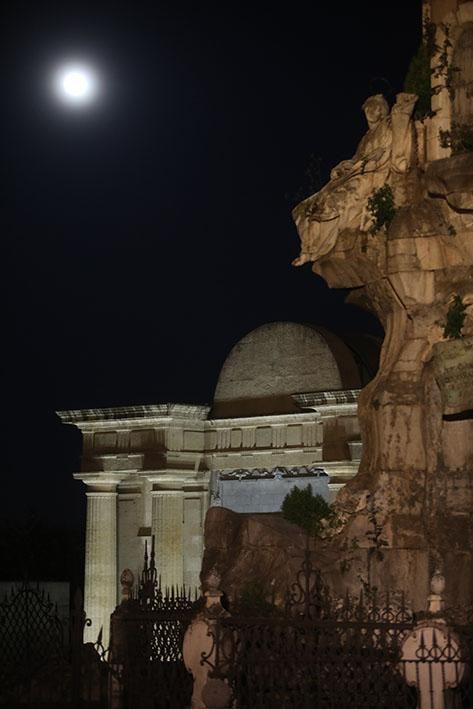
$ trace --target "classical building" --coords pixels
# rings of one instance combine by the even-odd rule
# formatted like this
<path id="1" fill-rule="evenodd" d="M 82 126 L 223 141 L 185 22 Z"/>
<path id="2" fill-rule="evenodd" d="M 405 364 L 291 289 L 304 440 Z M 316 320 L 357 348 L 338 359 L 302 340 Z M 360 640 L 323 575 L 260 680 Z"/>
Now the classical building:
<path id="1" fill-rule="evenodd" d="M 270 511 L 278 508 L 286 490 L 312 480 L 315 489 L 330 497 L 357 472 L 361 449 L 357 412 L 357 395 L 371 368 L 376 369 L 376 344 L 367 342 L 356 354 L 338 336 L 314 327 L 279 321 L 255 329 L 233 347 L 220 373 L 212 406 L 170 403 L 150 405 L 58 412 L 63 422 L 76 424 L 83 436 L 82 467 L 75 477 L 86 485 L 87 504 L 85 592 L 85 609 L 93 622 L 87 639 L 94 639 L 102 625 L 106 641 L 109 617 L 120 597 L 119 573 L 129 567 L 137 577 L 146 540 L 155 537 L 157 565 L 164 585 L 198 586 L 203 546 L 203 524 L 209 504 L 236 505 L 237 511 Z"/>

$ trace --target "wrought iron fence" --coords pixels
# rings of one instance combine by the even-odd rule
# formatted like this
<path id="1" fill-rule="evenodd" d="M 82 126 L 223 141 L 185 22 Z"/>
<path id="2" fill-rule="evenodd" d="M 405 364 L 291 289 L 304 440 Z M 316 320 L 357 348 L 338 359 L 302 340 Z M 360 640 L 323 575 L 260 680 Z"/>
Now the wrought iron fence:
<path id="1" fill-rule="evenodd" d="M 37 708 L 58 707 L 107 707 L 109 676 L 101 666 L 99 655 L 93 646 L 83 645 L 83 630 L 86 622 L 81 593 L 76 593 L 69 623 L 60 619 L 55 605 L 38 586 L 25 582 L 13 590 L 0 603 L 0 705 L 9 707 L 18 706 L 28 706 Z"/>
<path id="2" fill-rule="evenodd" d="M 57 616 L 54 605 L 40 588 L 33 588 L 24 582 L 19 588 L 13 587 L 1 605 L 0 618 L 1 639 L 0 646 L 0 689 L 12 684 L 19 688 L 25 685 L 29 677 L 40 672 L 45 665 L 58 660 L 63 653 L 65 639 L 62 625 Z"/>
<path id="3" fill-rule="evenodd" d="M 150 558 L 145 547 L 144 565 L 137 596 L 126 601 L 117 608 L 111 619 L 111 646 L 104 658 L 119 666 L 123 700 L 125 707 L 140 709 L 174 709 L 189 707 L 192 690 L 192 678 L 184 666 L 182 655 L 182 645 L 184 634 L 200 603 L 195 592 L 193 599 L 190 589 L 172 587 L 163 593 L 156 570 L 153 539 Z"/>
<path id="4" fill-rule="evenodd" d="M 212 648 L 202 655 L 202 664 L 209 668 L 211 677 L 224 681 L 231 690 L 231 709 L 411 709 L 460 709 L 473 708 L 473 678 L 470 669 L 473 659 L 473 614 L 468 610 L 414 616 L 400 594 L 378 595 L 374 592 L 340 599 L 331 593 L 307 554 L 283 607 L 256 604 L 256 610 L 232 615 L 216 613 L 214 604 L 208 620 Z M 163 591 L 159 584 L 152 547 L 150 557 L 146 554 L 137 595 L 122 602 L 111 617 L 111 647 L 104 649 L 99 638 L 96 644 L 83 644 L 83 630 L 87 622 L 80 595 L 76 596 L 68 627 L 59 620 L 54 604 L 38 589 L 26 584 L 13 591 L 0 605 L 0 706 L 14 707 L 98 709 L 187 709 L 191 703 L 192 679 L 182 663 L 182 638 L 195 612 L 203 607 L 184 589 Z"/>
<path id="5" fill-rule="evenodd" d="M 423 709 L 464 709 L 473 707 L 473 680 L 466 667 L 471 666 L 473 630 L 471 619 L 458 619 L 458 614 L 447 624 L 443 618 L 426 614 L 425 624 L 409 610 L 402 595 L 378 595 L 373 592 L 354 598 L 347 596 L 342 599 L 332 596 L 324 584 L 319 571 L 312 566 L 307 554 L 297 579 L 289 594 L 284 608 L 275 608 L 264 617 L 222 615 L 213 618 L 210 627 L 214 645 L 202 658 L 210 670 L 209 677 L 222 680 L 230 687 L 232 698 L 229 705 L 236 709 L 258 709 L 280 707 L 287 709 Z"/>
<path id="6" fill-rule="evenodd" d="M 91 623 L 86 619 L 81 593 L 76 594 L 69 623 L 59 619 L 56 607 L 40 589 L 27 583 L 12 591 L 0 604 L 0 707 L 28 706 L 37 709 L 68 707 L 80 709 L 176 709 L 189 706 L 192 692 L 192 678 L 186 670 L 182 658 L 182 642 L 184 633 L 199 603 L 186 588 L 162 590 L 157 577 L 153 545 L 149 559 L 146 553 L 137 595 L 120 604 L 111 616 L 111 646 L 104 649 L 100 633 L 96 643 L 83 643 L 84 626 Z"/>

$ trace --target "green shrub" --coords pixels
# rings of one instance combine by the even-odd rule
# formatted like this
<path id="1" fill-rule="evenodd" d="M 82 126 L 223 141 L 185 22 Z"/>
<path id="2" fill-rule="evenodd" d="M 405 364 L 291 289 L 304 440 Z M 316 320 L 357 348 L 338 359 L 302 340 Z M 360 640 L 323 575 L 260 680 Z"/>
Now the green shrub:
<path id="1" fill-rule="evenodd" d="M 457 295 L 453 298 L 447 313 L 447 323 L 446 321 L 443 336 L 452 339 L 457 339 L 462 337 L 462 330 L 466 314 L 466 307 L 462 300 L 461 296 Z"/>
<path id="2" fill-rule="evenodd" d="M 385 185 L 375 191 L 368 200 L 368 209 L 373 220 L 373 224 L 369 233 L 375 233 L 383 227 L 388 228 L 394 218 L 396 211 L 393 192 L 389 185 Z"/>
<path id="3" fill-rule="evenodd" d="M 450 148 L 453 155 L 469 152 L 473 151 L 473 126 L 466 124 L 461 124 L 454 122 L 452 124 L 451 130 L 439 130 L 439 141 L 442 148 Z"/>
<path id="4" fill-rule="evenodd" d="M 309 483 L 305 488 L 294 487 L 285 497 L 282 504 L 282 511 L 284 518 L 305 530 L 308 535 L 318 536 L 322 528 L 322 520 L 330 518 L 333 513 L 329 505 L 320 494 L 313 495 L 312 487 Z"/>

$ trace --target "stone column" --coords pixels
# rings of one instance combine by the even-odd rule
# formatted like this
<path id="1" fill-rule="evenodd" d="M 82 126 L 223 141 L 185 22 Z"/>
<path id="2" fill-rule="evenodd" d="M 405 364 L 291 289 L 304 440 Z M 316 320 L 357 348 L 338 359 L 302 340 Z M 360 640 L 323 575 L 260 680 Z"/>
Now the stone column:
<path id="1" fill-rule="evenodd" d="M 203 515 L 202 511 L 203 503 L 201 491 L 193 494 L 188 493 L 183 501 L 183 535 L 184 539 L 183 548 L 183 580 L 187 588 L 193 589 L 200 587 L 200 571 L 202 562 L 203 546 Z"/>
<path id="2" fill-rule="evenodd" d="M 163 590 L 167 586 L 181 586 L 183 582 L 183 495 L 181 491 L 153 490 L 152 495 L 152 533 L 155 537 L 156 563 L 157 571 L 161 578 Z"/>
<path id="3" fill-rule="evenodd" d="M 443 595 L 445 588 L 445 577 L 437 570 L 431 580 L 431 592 L 428 598 L 428 609 L 418 621 L 412 631 L 403 639 L 401 647 L 401 661 L 400 668 L 408 685 L 417 687 L 419 708 L 424 709 L 443 709 L 461 704 L 461 700 L 453 690 L 459 686 L 464 678 L 466 667 L 460 640 L 454 629 L 450 628 L 443 616 L 445 605 Z"/>
<path id="4" fill-rule="evenodd" d="M 109 643 L 109 636 L 110 616 L 117 604 L 117 493 L 108 491 L 87 491 L 86 547 L 85 570 L 85 583 L 84 604 L 87 617 L 91 619 L 92 625 L 84 629 L 84 642 L 95 642 L 102 627 L 102 643 L 106 649 Z"/>

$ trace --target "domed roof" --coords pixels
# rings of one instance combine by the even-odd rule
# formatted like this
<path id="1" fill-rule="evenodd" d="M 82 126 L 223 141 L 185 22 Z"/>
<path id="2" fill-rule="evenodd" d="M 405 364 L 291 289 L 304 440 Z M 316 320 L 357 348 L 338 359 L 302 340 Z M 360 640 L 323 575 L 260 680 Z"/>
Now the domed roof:
<path id="1" fill-rule="evenodd" d="M 259 413 L 273 413 L 294 410 L 294 405 L 289 395 L 296 393 L 346 389 L 360 387 L 359 372 L 352 353 L 340 338 L 323 329 L 291 322 L 273 322 L 259 327 L 244 336 L 231 350 L 221 370 L 216 388 L 214 400 L 214 415 L 255 415 Z M 239 414 L 234 407 L 239 401 L 241 405 Z"/>

